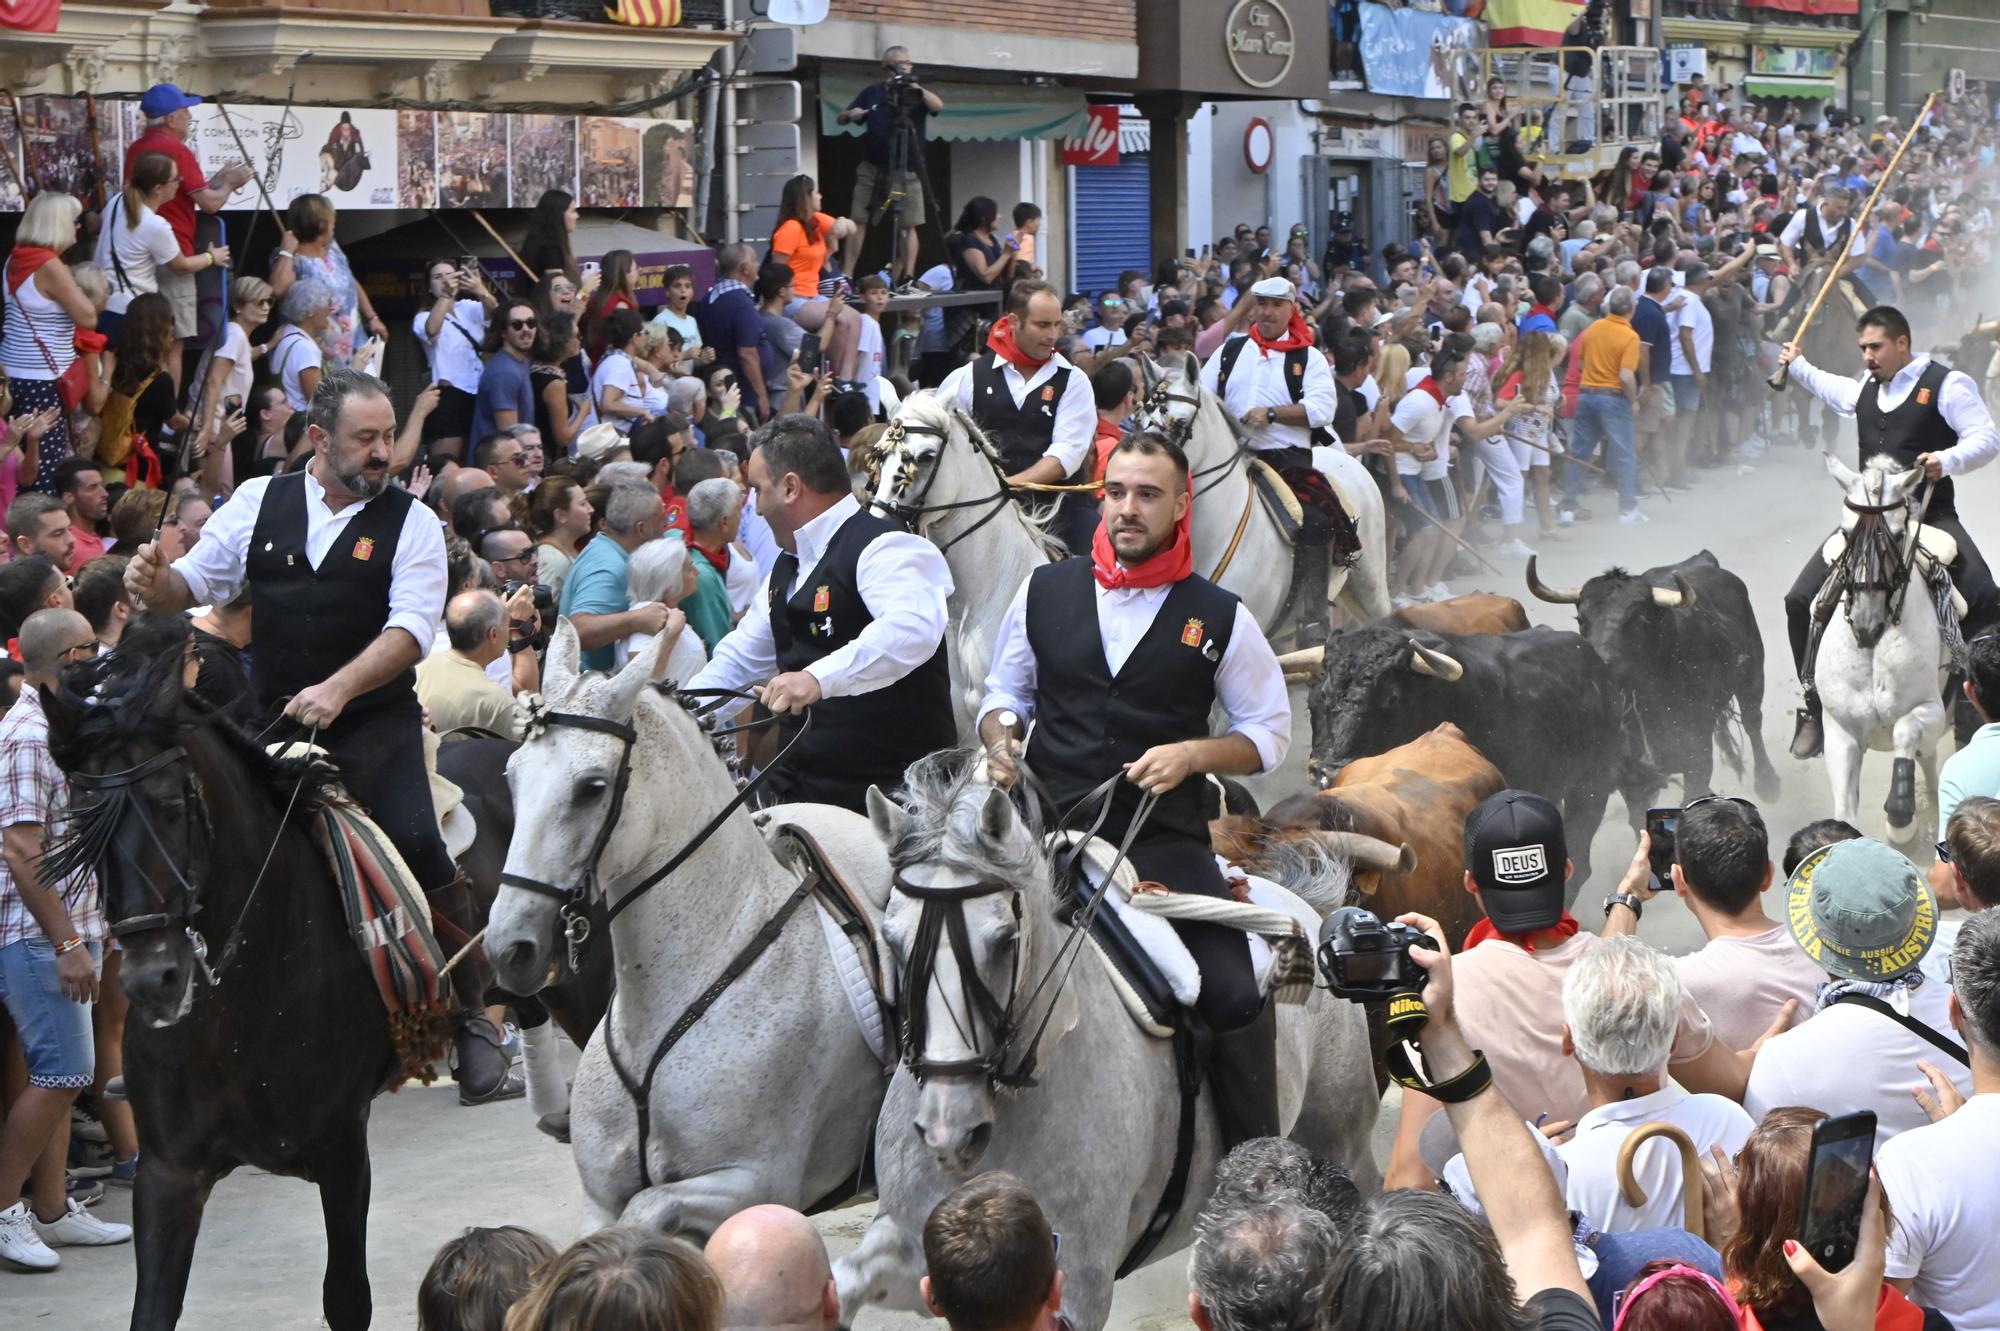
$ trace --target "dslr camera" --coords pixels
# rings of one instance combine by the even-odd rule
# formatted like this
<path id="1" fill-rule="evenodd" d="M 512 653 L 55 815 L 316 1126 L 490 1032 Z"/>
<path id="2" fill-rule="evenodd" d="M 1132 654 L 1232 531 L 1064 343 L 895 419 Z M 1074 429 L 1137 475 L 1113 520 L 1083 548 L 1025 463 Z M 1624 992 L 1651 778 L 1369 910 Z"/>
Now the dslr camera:
<path id="1" fill-rule="evenodd" d="M 1436 951 L 1436 943 L 1424 932 L 1399 922 L 1386 922 L 1366 908 L 1349 906 L 1330 913 L 1321 924 L 1316 955 L 1320 971 L 1335 996 L 1360 1003 L 1386 1002 L 1399 996 L 1419 994 L 1426 982 L 1426 971 L 1411 959 L 1413 949 Z"/>
<path id="2" fill-rule="evenodd" d="M 539 628 L 534 638 L 534 648 L 537 652 L 545 650 L 550 640 L 554 624 L 555 597 L 550 586 L 538 583 L 530 584 L 523 580 L 510 579 L 503 582 L 502 601 L 511 599 L 522 587 L 533 585 L 532 600 L 539 619 Z"/>

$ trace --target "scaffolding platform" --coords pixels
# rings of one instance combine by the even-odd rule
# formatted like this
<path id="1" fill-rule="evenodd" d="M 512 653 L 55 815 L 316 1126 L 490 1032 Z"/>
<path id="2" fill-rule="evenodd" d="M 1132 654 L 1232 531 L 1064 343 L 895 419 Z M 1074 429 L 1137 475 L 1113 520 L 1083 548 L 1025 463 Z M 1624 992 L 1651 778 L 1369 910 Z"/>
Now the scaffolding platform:
<path id="1" fill-rule="evenodd" d="M 1611 169 L 1625 148 L 1657 149 L 1665 126 L 1668 92 L 1660 51 L 1651 47 L 1607 46 L 1603 47 L 1487 47 L 1455 52 L 1455 83 L 1465 101 L 1482 103 L 1489 81 L 1497 79 L 1506 86 L 1509 102 L 1520 114 L 1523 125 L 1521 148 L 1526 159 L 1564 178 L 1585 178 Z M 1586 78 L 1564 72 L 1572 57 L 1588 57 L 1593 72 Z"/>

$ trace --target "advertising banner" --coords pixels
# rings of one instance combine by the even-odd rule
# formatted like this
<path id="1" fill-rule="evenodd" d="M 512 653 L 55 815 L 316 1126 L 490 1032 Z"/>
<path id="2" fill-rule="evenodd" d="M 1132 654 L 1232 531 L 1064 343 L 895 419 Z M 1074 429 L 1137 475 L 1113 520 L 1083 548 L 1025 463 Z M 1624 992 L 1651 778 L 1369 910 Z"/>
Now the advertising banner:
<path id="1" fill-rule="evenodd" d="M 1361 5 L 1360 48 L 1367 90 L 1378 94 L 1439 100 L 1479 100 L 1477 63 L 1462 57 L 1485 44 L 1485 30 L 1478 21 L 1407 8 L 1393 9 L 1377 2 Z"/>

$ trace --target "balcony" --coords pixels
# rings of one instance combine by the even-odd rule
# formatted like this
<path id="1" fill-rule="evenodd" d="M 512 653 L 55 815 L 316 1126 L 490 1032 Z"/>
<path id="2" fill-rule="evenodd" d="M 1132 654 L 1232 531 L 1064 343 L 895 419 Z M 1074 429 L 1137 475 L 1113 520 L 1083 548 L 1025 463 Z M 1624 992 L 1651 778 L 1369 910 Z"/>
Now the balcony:
<path id="1" fill-rule="evenodd" d="M 1663 16 L 1670 20 L 1681 19 L 1753 25 L 1782 32 L 1787 29 L 1858 30 L 1857 0 L 1661 0 Z"/>

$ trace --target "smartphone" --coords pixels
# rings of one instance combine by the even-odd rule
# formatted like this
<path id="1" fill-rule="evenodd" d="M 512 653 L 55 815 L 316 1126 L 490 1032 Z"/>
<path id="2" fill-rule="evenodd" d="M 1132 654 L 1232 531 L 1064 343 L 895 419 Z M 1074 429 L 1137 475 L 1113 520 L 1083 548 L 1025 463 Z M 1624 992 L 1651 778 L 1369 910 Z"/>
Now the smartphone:
<path id="1" fill-rule="evenodd" d="M 1825 1270 L 1838 1273 L 1854 1260 L 1872 1163 L 1877 1123 L 1876 1114 L 1866 1110 L 1822 1120 L 1814 1127 L 1800 1214 L 1800 1241 Z"/>
<path id="2" fill-rule="evenodd" d="M 1677 820 L 1682 809 L 1678 807 L 1650 808 L 1645 816 L 1645 829 L 1649 837 L 1649 859 L 1656 890 L 1665 890 L 1671 883 L 1671 867 L 1675 860 Z"/>
<path id="3" fill-rule="evenodd" d="M 819 373 L 823 358 L 821 338 L 817 332 L 806 332 L 801 339 L 798 354 L 798 363 L 801 370 L 809 374 L 815 375 Z"/>
<path id="4" fill-rule="evenodd" d="M 1196 250 L 1192 247 L 1188 247 L 1185 252 L 1185 257 L 1191 260 L 1196 257 Z"/>
<path id="5" fill-rule="evenodd" d="M 224 412 L 225 418 L 235 415 L 242 410 L 243 400 L 240 395 L 230 394 L 223 399 Z"/>
<path id="6" fill-rule="evenodd" d="M 586 273 L 600 271 L 602 266 L 600 261 L 596 260 L 585 260 L 580 263 L 580 272 Z"/>
<path id="7" fill-rule="evenodd" d="M 458 265 L 460 269 L 469 272 L 476 272 L 478 268 L 478 262 L 475 256 L 468 254 L 461 254 L 458 258 Z"/>

